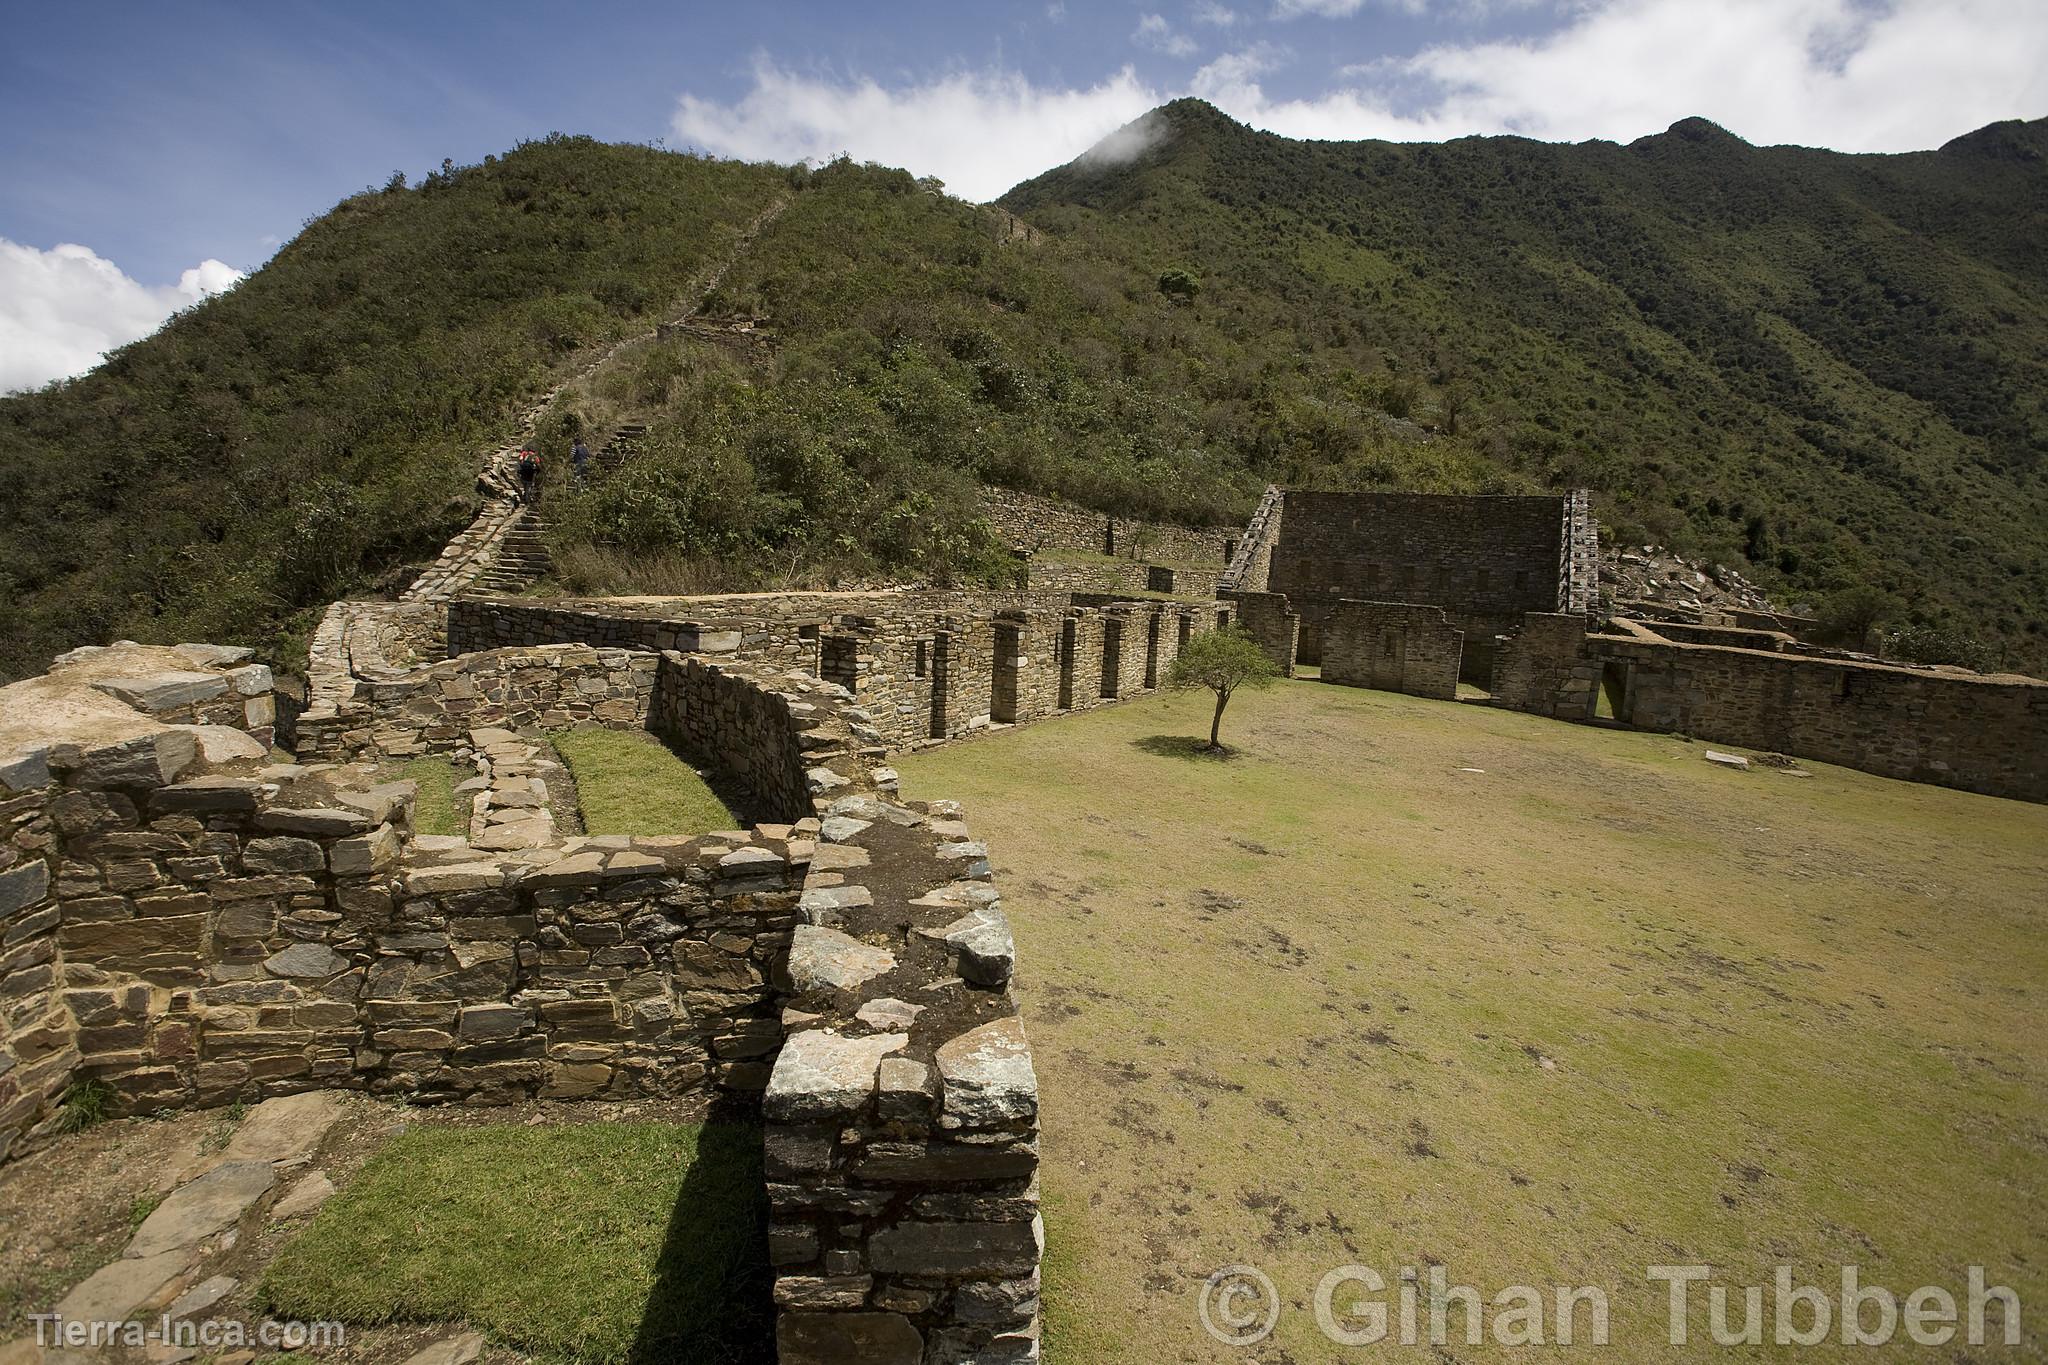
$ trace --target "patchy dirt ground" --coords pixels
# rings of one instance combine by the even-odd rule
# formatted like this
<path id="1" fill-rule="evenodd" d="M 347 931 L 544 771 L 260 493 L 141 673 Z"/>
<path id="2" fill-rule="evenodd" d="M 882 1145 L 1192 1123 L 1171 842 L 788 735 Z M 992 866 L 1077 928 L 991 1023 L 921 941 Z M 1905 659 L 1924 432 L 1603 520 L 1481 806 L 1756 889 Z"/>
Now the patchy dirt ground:
<path id="1" fill-rule="evenodd" d="M 1365 1264 L 1395 1287 L 1403 1267 L 1480 1287 L 1598 1285 L 1610 1297 L 1615 1360 L 1861 1360 L 1886 1353 L 1832 1345 L 1727 1351 L 1708 1342 L 1706 1289 L 1696 1292 L 1690 1348 L 1669 1346 L 1655 1264 L 1706 1263 L 1726 1287 L 1769 1286 L 1782 1263 L 1805 1285 L 1839 1285 L 1843 1264 L 1902 1295 L 1925 1283 L 1962 1295 L 1971 1263 L 2031 1301 L 2048 1293 L 2048 993 L 2048 809 L 1811 765 L 1809 777 L 1716 768 L 1681 739 L 1580 727 L 1482 708 L 1297 681 L 1233 699 L 1223 725 L 1229 761 L 1189 758 L 1170 739 L 1208 733 L 1205 697 L 1158 697 L 903 759 L 910 796 L 958 799 L 984 833 L 1019 941 L 1019 992 L 1044 1090 L 1047 1358 L 1054 1365 L 1525 1359 L 1491 1337 L 1472 1347 L 1454 1310 L 1447 1343 L 1339 1349 L 1314 1324 L 1314 1290 L 1330 1269 Z M 1276 1333 L 1246 1350 L 1205 1335 L 1196 1308 L 1207 1276 L 1236 1262 L 1261 1267 L 1282 1296 Z"/>
<path id="2" fill-rule="evenodd" d="M 176 1188 L 219 1164 L 246 1111 L 237 1108 L 108 1121 L 0 1169 L 0 1344 L 0 1362 L 28 1365 L 39 1358 L 22 1347 L 36 1332 L 30 1314 L 47 1313 L 73 1286 L 120 1257 L 138 1225 Z M 253 1303 L 253 1288 L 276 1251 L 305 1225 L 306 1216 L 279 1222 L 268 1211 L 305 1174 L 322 1171 L 339 1190 L 387 1140 L 412 1125 L 458 1126 L 576 1124 L 633 1120 L 696 1123 L 706 1116 L 701 1100 L 605 1102 L 537 1101 L 503 1108 L 419 1107 L 345 1093 L 341 1117 L 307 1160 L 280 1168 L 275 1185 L 202 1262 L 157 1298 L 161 1300 L 212 1276 L 235 1278 L 236 1287 L 194 1322 L 238 1320 L 252 1333 L 264 1319 Z M 460 1323 L 348 1328 L 342 1345 L 303 1348 L 298 1358 L 375 1365 L 404 1361 L 418 1349 L 464 1330 Z M 101 1349 L 82 1356 L 44 1355 L 54 1365 L 74 1359 L 163 1363 L 169 1355 Z M 483 1365 L 513 1365 L 527 1356 L 488 1345 L 475 1359 Z"/>

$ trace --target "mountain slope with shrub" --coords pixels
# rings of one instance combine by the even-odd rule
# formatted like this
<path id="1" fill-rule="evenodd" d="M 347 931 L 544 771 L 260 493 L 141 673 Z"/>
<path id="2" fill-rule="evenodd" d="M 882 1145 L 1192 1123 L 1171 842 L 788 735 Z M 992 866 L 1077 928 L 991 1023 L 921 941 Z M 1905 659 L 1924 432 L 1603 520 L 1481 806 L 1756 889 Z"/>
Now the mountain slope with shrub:
<path id="1" fill-rule="evenodd" d="M 482 452 L 511 437 L 517 413 L 583 350 L 647 328 L 785 184 L 781 169 L 717 163 L 579 138 L 553 138 L 407 188 L 401 178 L 345 199 L 234 290 L 189 310 L 82 378 L 0 401 L 0 461 L 9 489 L 0 503 L 0 677 L 41 671 L 54 651 L 116 637 L 271 641 L 329 598 L 373 588 L 380 573 L 430 556 L 472 513 L 468 495 Z"/>
<path id="2" fill-rule="evenodd" d="M 298 627 L 329 597 L 394 584 L 462 521 L 477 456 L 513 434 L 516 413 L 613 339 L 643 331 L 719 269 L 696 328 L 627 349 L 563 393 L 539 426 L 558 473 L 569 432 L 646 420 L 642 450 L 587 491 L 550 490 L 557 560 L 578 589 L 736 587 L 905 574 L 972 579 L 1001 569 L 972 497 L 981 481 L 1061 494 L 1115 512 L 1224 524 L 1243 517 L 1265 482 L 1479 492 L 1591 484 L 1617 534 L 1750 565 L 1789 598 L 1815 600 L 1853 585 L 1940 640 L 1980 633 L 2015 662 L 2042 667 L 2048 283 L 2036 244 L 2048 219 L 2044 123 L 1998 125 L 1932 153 L 1887 158 L 1750 147 L 1698 120 L 1627 147 L 1474 139 L 1434 146 L 1299 143 L 1253 132 L 1186 100 L 1148 116 L 1136 159 L 1085 158 L 975 208 L 899 171 L 841 161 L 817 170 L 739 165 L 564 138 L 345 201 L 238 289 L 185 314 L 85 378 L 0 403 L 0 456 L 22 492 L 0 516 L 0 672 L 35 670 L 58 648 L 107 637 L 264 639 Z M 789 205 L 741 249 L 742 230 L 781 197 Z"/>
<path id="3" fill-rule="evenodd" d="M 1858 582 L 1893 594 L 1901 620 L 1989 638 L 1991 650 L 2040 667 L 2048 644 L 2048 468 L 2048 120 L 1993 125 L 1932 152 L 1878 157 L 1749 145 L 1699 118 L 1626 146 L 1475 137 L 1438 145 L 1298 142 L 1248 130 L 1198 101 L 1180 101 L 1148 116 L 1109 144 L 1145 148 L 1117 165 L 1091 155 L 1016 188 L 1000 202 L 1046 232 L 1103 259 L 1201 281 L 1196 310 L 1264 331 L 1276 350 L 1313 362 L 1332 355 L 1414 386 L 1406 398 L 1426 420 L 1470 434 L 1501 469 L 1545 486 L 1591 485 L 1615 534 L 1755 566 L 1788 596 L 1813 599 Z"/>

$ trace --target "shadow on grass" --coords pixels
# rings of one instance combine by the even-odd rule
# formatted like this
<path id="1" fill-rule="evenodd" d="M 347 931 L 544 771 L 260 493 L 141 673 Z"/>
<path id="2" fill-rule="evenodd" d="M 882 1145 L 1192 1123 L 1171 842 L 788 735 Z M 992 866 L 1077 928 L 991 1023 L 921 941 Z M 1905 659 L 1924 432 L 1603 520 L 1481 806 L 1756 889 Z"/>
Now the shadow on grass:
<path id="1" fill-rule="evenodd" d="M 721 765 L 703 758 L 694 752 L 678 737 L 667 732 L 650 729 L 646 732 L 671 753 L 700 776 L 712 794 L 732 814 L 734 828 L 751 828 L 754 824 L 780 817 L 763 813 L 765 809 L 754 793 Z"/>
<path id="2" fill-rule="evenodd" d="M 1133 746 L 1145 752 L 1162 757 L 1219 762 L 1229 761 L 1240 756 L 1242 751 L 1225 744 L 1212 749 L 1204 739 L 1190 736 L 1152 735 L 1133 740 Z"/>
<path id="3" fill-rule="evenodd" d="M 767 1207 L 762 1167 L 762 1131 L 757 1115 L 717 1114 L 702 1128 L 698 1148 L 670 1216 L 655 1276 L 628 1360 L 629 1365 L 775 1365 L 773 1278 L 767 1255 Z"/>

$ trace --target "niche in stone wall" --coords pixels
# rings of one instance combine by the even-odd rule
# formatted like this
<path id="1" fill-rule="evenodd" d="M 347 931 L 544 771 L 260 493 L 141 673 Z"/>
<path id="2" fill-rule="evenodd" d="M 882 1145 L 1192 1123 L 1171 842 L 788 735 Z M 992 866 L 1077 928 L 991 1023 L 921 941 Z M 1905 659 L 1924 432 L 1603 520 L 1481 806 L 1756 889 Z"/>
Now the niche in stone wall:
<path id="1" fill-rule="evenodd" d="M 829 635 L 822 638 L 820 672 L 825 680 L 857 693 L 858 673 L 858 640 L 851 636 Z"/>
<path id="2" fill-rule="evenodd" d="M 1071 710 L 1075 703 L 1075 658 L 1077 643 L 1078 624 L 1072 617 L 1062 620 L 1058 646 L 1058 707 L 1063 710 Z"/>
<path id="3" fill-rule="evenodd" d="M 1105 699 L 1114 699 L 1120 695 L 1123 622 L 1106 617 L 1103 623 L 1103 648 L 1100 687 L 1100 696 Z"/>
<path id="4" fill-rule="evenodd" d="M 992 686 L 991 691 L 991 720 L 996 723 L 1015 723 L 1019 718 L 1019 695 L 1021 664 L 1021 630 L 1019 626 L 998 621 L 994 625 Z"/>
<path id="5" fill-rule="evenodd" d="M 1630 720 L 1632 711 L 1633 662 L 1626 660 L 1608 660 L 1603 663 L 1600 683 L 1590 702 L 1590 718 L 1625 724 Z"/>
<path id="6" fill-rule="evenodd" d="M 1149 689 L 1158 687 L 1158 670 L 1160 647 L 1160 616 L 1155 612 L 1147 620 L 1144 686 Z"/>
<path id="7" fill-rule="evenodd" d="M 948 736 L 948 696 L 950 684 L 951 636 L 941 631 L 931 640 L 930 669 L 931 674 L 929 734 L 931 738 L 942 739 Z M 918 648 L 920 655 L 924 653 L 924 642 L 920 642 Z"/>

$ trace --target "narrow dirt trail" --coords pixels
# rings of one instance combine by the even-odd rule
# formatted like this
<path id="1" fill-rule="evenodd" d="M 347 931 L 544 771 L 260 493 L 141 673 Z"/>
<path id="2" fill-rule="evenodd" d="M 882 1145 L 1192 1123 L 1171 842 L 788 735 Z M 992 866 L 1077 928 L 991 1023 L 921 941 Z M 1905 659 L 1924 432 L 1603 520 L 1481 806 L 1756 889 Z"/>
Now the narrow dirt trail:
<path id="1" fill-rule="evenodd" d="M 729 248 L 711 263 L 707 272 L 692 281 L 685 294 L 686 302 L 678 313 L 661 320 L 652 327 L 612 343 L 568 377 L 548 390 L 537 404 L 525 412 L 520 419 L 518 438 L 504 449 L 516 450 L 522 441 L 532 436 L 538 423 L 565 389 L 594 377 L 626 349 L 657 338 L 661 327 L 686 323 L 696 317 L 703 304 L 758 237 L 794 200 L 794 195 L 786 190 L 780 192 L 740 231 Z"/>

